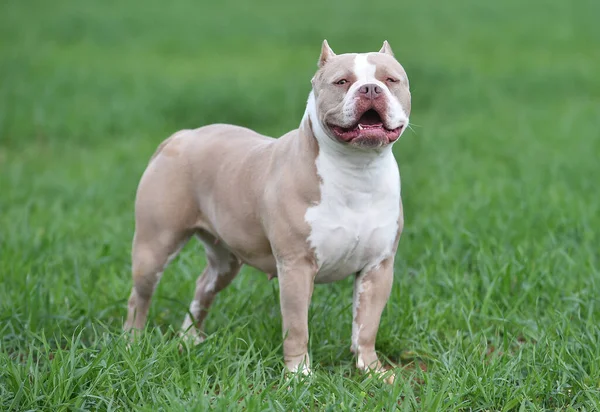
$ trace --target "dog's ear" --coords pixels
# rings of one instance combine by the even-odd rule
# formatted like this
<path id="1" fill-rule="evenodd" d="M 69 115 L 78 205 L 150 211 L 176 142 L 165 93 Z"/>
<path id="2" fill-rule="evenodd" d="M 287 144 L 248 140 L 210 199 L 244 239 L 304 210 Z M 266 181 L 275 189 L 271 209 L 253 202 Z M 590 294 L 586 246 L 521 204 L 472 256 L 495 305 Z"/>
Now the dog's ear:
<path id="1" fill-rule="evenodd" d="M 382 53 L 387 54 L 393 57 L 394 57 L 394 54 L 387 40 L 385 40 L 382 47 L 379 51 L 379 53 Z"/>
<path id="2" fill-rule="evenodd" d="M 322 44 L 321 54 L 320 55 L 318 63 L 318 67 L 321 68 L 328 60 L 336 55 L 333 51 L 329 46 L 327 40 L 324 40 Z"/>

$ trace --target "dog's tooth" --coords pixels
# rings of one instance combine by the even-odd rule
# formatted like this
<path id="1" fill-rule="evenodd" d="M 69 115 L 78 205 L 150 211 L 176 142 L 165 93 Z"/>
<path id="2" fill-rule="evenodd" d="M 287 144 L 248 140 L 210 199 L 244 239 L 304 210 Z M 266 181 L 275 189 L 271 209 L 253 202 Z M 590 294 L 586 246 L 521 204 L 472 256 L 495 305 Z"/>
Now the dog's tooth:
<path id="1" fill-rule="evenodd" d="M 363 129 L 363 126 L 359 123 L 358 125 L 358 129 L 361 130 Z"/>

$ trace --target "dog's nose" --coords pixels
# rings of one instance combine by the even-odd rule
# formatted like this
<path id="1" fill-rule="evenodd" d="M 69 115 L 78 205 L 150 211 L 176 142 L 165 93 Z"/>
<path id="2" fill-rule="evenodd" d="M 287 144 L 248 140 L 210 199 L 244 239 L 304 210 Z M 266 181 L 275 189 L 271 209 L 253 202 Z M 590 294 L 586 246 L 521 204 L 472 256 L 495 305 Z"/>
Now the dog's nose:
<path id="1" fill-rule="evenodd" d="M 375 99 L 381 96 L 383 89 L 382 91 L 381 87 L 375 84 L 365 84 L 359 88 L 359 93 L 360 95 L 370 99 Z"/>

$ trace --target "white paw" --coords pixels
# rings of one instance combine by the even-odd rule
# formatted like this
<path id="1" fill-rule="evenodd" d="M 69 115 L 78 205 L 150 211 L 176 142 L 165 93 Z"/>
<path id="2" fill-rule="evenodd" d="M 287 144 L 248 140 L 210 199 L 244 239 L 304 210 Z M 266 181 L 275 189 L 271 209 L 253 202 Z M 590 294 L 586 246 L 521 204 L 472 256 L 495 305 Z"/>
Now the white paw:
<path id="1" fill-rule="evenodd" d="M 184 344 L 189 347 L 193 347 L 198 345 L 205 341 L 205 337 L 196 331 L 191 329 L 185 331 L 179 331 L 179 335 L 182 341 L 179 347 L 180 351 L 183 351 L 183 346 Z"/>
<path id="2" fill-rule="evenodd" d="M 306 376 L 311 375 L 310 363 L 310 359 L 308 354 L 305 355 L 298 358 L 300 359 L 295 359 L 294 361 L 290 361 L 286 362 L 286 367 L 289 372 L 295 374 L 300 374 Z"/>
<path id="3" fill-rule="evenodd" d="M 302 363 L 301 365 L 297 365 L 297 366 L 291 369 L 287 369 L 292 373 L 297 374 L 301 374 L 307 376 L 311 374 L 312 372 L 311 370 L 306 364 Z"/>
<path id="4" fill-rule="evenodd" d="M 373 361 L 368 365 L 360 354 L 357 359 L 357 368 L 365 373 L 372 373 L 387 384 L 393 384 L 395 380 L 395 374 L 390 370 L 386 370 L 382 365 L 379 360 L 375 357 L 375 361 Z"/>

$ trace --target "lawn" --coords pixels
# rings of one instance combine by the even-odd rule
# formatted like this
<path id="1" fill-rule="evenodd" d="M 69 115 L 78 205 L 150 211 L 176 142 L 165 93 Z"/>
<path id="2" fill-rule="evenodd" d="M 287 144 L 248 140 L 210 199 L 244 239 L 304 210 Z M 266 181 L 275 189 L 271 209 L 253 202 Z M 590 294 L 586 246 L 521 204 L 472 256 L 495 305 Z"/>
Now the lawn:
<path id="1" fill-rule="evenodd" d="M 369 410 L 598 410 L 600 406 L 600 198 L 597 185 L 600 166 L 600 2 L 592 0 L 422 1 L 326 1 L 280 2 L 229 0 L 218 2 L 4 0 L 0 10 L 0 410 Z M 217 299 L 205 325 L 210 337 L 200 346 L 181 351 L 175 332 L 184 318 L 205 256 L 197 242 L 190 242 L 165 273 L 155 295 L 146 336 L 128 350 L 121 329 L 131 284 L 129 255 L 133 228 L 133 203 L 136 186 L 151 154 L 162 140 L 176 130 L 218 122 L 236 123 L 276 137 L 299 125 L 323 37 L 337 52 L 376 51 L 387 38 L 410 77 L 413 100 L 412 127 L 394 147 L 402 178 L 405 225 L 398 252 L 394 289 L 382 319 L 377 351 L 397 368 L 399 379 L 391 386 L 356 371 L 350 350 L 352 279 L 316 287 L 310 312 L 310 350 L 315 374 L 303 381 L 290 380 L 283 372 L 278 283 L 248 267 Z"/>

